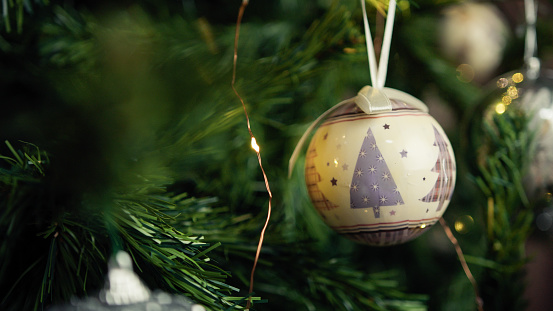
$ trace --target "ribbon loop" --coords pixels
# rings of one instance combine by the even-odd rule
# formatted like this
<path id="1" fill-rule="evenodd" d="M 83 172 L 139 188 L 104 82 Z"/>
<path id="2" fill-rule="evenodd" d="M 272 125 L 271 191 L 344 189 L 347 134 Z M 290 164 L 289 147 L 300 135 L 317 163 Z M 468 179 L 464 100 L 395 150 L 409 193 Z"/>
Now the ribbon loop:
<path id="1" fill-rule="evenodd" d="M 356 105 L 367 114 L 372 114 L 392 111 L 392 106 L 390 101 L 388 97 L 384 92 L 376 88 L 369 86 L 364 86 L 358 93 L 355 99 Z"/>
<path id="2" fill-rule="evenodd" d="M 396 5 L 396 0 L 389 0 L 388 13 L 386 22 L 379 64 L 377 66 L 375 52 L 367 16 L 365 4 L 365 0 L 360 0 L 363 13 L 363 18 L 368 60 L 369 64 L 369 72 L 373 87 L 380 89 L 384 88 L 387 72 L 391 42 L 395 17 Z"/>

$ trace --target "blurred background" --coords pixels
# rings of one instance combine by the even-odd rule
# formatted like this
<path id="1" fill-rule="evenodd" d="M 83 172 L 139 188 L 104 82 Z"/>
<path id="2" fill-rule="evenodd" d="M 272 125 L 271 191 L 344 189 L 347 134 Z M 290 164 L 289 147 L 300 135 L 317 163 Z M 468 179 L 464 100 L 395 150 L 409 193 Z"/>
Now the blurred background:
<path id="1" fill-rule="evenodd" d="M 109 257 L 120 249 L 132 255 L 135 271 L 150 289 L 180 294 L 212 310 L 244 309 L 258 239 L 267 215 L 268 197 L 256 154 L 251 148 L 243 107 L 231 88 L 235 32 L 240 0 L 120 1 L 2 0 L 0 36 L 0 301 L 1 310 L 40 310 L 97 295 L 104 285 Z M 485 310 L 550 310 L 553 291 L 553 213 L 550 188 L 553 167 L 550 132 L 553 103 L 553 2 L 537 0 L 537 58 L 542 66 L 534 79 L 525 58 L 526 19 L 523 0 L 492 1 L 402 0 L 398 2 L 386 86 L 409 93 L 425 102 L 452 142 L 457 162 L 457 185 L 444 217 L 462 248 L 479 287 Z M 253 0 L 246 6 L 239 39 L 236 88 L 244 99 L 273 195 L 273 210 L 255 277 L 253 310 L 476 310 L 475 294 L 452 245 L 439 224 L 412 242 L 390 247 L 372 247 L 354 243 L 328 229 L 311 204 L 304 181 L 302 154 L 291 178 L 287 178 L 288 160 L 302 134 L 320 114 L 344 99 L 352 97 L 370 81 L 360 3 L 354 0 Z M 380 53 L 387 1 L 366 1 L 376 53 Z"/>

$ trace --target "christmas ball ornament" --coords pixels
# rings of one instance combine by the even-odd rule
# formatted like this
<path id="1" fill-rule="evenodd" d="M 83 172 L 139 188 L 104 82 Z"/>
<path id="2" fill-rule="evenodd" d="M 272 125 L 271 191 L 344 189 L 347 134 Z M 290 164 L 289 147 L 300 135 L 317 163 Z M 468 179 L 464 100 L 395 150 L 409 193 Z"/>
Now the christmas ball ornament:
<path id="1" fill-rule="evenodd" d="M 531 197 L 542 194 L 550 189 L 553 184 L 553 176 L 550 172 L 553 168 L 553 71 L 520 70 L 508 73 L 495 79 L 487 94 L 477 106 L 475 112 L 471 115 L 469 147 L 475 157 L 471 160 L 480 168 L 488 168 L 487 159 L 498 154 L 505 154 L 515 163 L 519 163 L 527 196 Z"/>
<path id="2" fill-rule="evenodd" d="M 509 32 L 507 24 L 504 17 L 498 9 L 494 5 L 483 3 L 465 2 L 458 4 L 450 5 L 442 12 L 443 16 L 439 33 L 439 40 L 441 49 L 445 56 L 456 62 L 465 66 L 458 68 L 461 70 L 470 68 L 474 75 L 474 78 L 478 81 L 486 81 L 491 78 L 490 74 L 498 67 L 501 61 L 503 52 L 508 40 Z"/>
<path id="3" fill-rule="evenodd" d="M 305 165 L 305 179 L 309 195 L 314 206 L 327 225 L 337 232 L 355 241 L 368 245 L 383 246 L 403 243 L 413 239 L 429 229 L 444 213 L 450 201 L 455 184 L 456 170 L 454 155 L 450 142 L 439 124 L 426 111 L 426 106 L 416 98 L 395 89 L 385 88 L 380 92 L 366 86 L 375 93 L 367 97 L 360 95 L 353 99 L 342 102 L 336 110 L 326 116 L 315 133 L 307 149 Z M 360 98 L 366 102 L 385 101 L 388 109 L 370 111 L 359 102 Z"/>

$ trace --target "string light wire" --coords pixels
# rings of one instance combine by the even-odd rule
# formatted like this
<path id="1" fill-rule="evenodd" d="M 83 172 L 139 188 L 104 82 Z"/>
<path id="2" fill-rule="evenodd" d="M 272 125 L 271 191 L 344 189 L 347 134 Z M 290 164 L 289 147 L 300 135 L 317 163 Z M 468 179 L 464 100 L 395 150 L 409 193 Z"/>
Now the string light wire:
<path id="1" fill-rule="evenodd" d="M 473 287 L 475 294 L 475 298 L 477 305 L 479 311 L 483 311 L 483 301 L 479 294 L 479 291 L 477 282 L 473 276 L 470 270 L 466 261 L 462 250 L 457 240 L 449 227 L 443 217 L 438 220 L 439 221 L 448 238 L 454 246 L 458 257 L 461 263 L 463 269 L 467 277 L 471 283 Z"/>
<path id="2" fill-rule="evenodd" d="M 267 192 L 269 196 L 268 208 L 268 212 L 265 224 L 261 232 L 251 272 L 250 281 L 249 296 L 247 302 L 246 309 L 248 310 L 251 305 L 251 296 L 253 292 L 254 277 L 255 271 L 259 258 L 266 230 L 268 226 L 272 209 L 272 194 L 267 176 L 263 167 L 260 153 L 260 149 L 251 128 L 249 117 L 244 100 L 239 94 L 235 87 L 238 52 L 238 45 L 241 21 L 246 7 L 249 1 L 247 0 L 243 0 L 239 10 L 236 24 L 234 45 L 232 79 L 231 86 L 235 94 L 241 102 L 247 122 L 247 126 L 251 139 L 251 147 L 255 150 L 258 160 L 260 168 L 262 172 Z"/>

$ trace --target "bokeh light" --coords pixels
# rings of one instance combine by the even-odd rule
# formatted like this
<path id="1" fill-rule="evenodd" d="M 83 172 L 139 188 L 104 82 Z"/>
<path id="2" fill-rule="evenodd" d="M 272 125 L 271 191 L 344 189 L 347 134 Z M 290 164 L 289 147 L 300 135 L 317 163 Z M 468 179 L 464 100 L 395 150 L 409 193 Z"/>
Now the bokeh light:
<path id="1" fill-rule="evenodd" d="M 465 234 L 469 232 L 472 228 L 474 224 L 474 219 L 469 215 L 464 215 L 457 218 L 454 224 L 454 227 L 457 232 L 461 234 Z"/>
<path id="2" fill-rule="evenodd" d="M 514 74 L 513 74 L 512 78 L 513 82 L 518 83 L 522 82 L 523 80 L 523 74 L 521 73 L 516 73 Z"/>
<path id="3" fill-rule="evenodd" d="M 501 102 L 501 103 L 496 104 L 495 109 L 496 113 L 501 114 L 503 114 L 506 110 L 506 106 L 505 104 Z"/>

